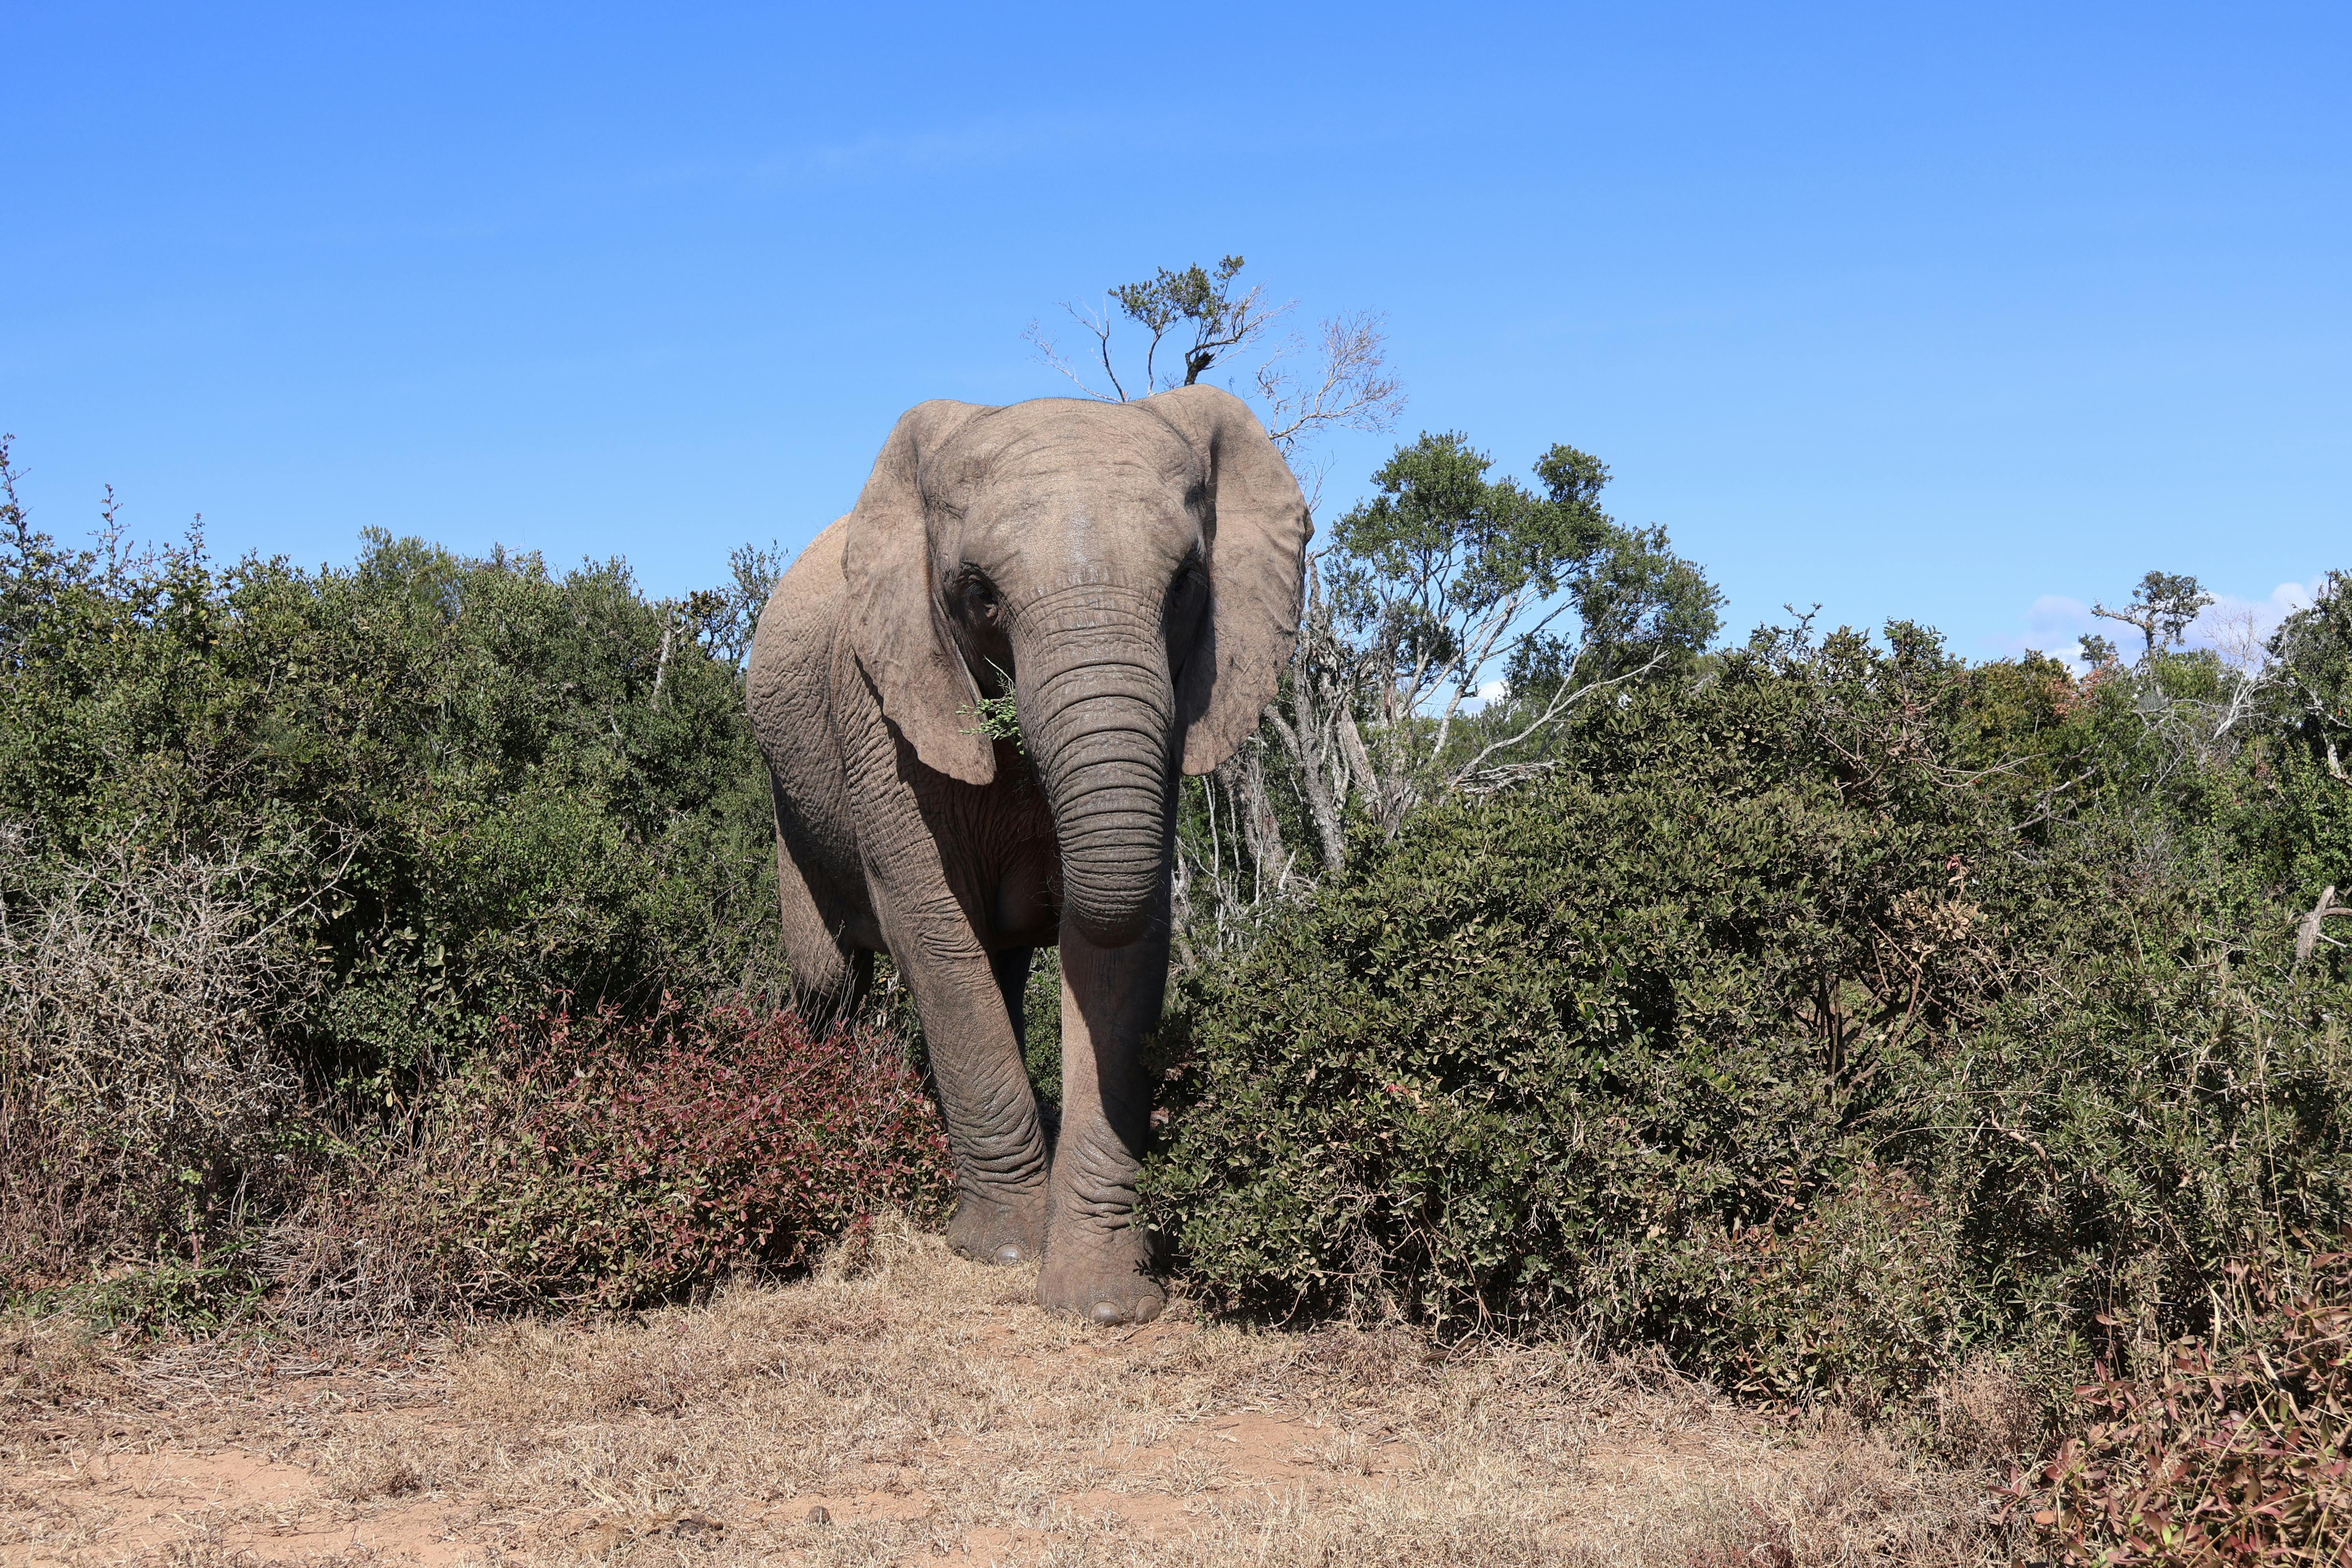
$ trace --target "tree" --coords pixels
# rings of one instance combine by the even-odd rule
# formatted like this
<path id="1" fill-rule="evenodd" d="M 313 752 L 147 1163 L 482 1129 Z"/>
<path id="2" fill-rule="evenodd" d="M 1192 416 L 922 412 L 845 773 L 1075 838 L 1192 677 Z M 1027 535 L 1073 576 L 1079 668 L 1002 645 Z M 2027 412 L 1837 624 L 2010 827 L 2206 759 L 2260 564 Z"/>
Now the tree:
<path id="1" fill-rule="evenodd" d="M 1171 328 L 1180 321 L 1191 323 L 1194 342 L 1182 352 L 1183 378 L 1168 385 L 1192 385 L 1225 350 L 1247 345 L 1263 333 L 1269 317 L 1261 301 L 1263 288 L 1255 286 L 1237 300 L 1231 294 L 1235 277 L 1245 264 L 1243 257 L 1223 257 L 1213 278 L 1198 263 L 1174 273 L 1161 268 L 1150 281 L 1117 286 L 1109 291 L 1124 314 L 1149 329 L 1152 336 L 1146 351 L 1145 386 L 1152 391 L 1157 351 Z M 1115 388 L 1119 386 L 1105 337 L 1103 361 Z"/>
<path id="2" fill-rule="evenodd" d="M 2269 653 L 2287 700 L 2283 704 L 2282 725 L 2299 736 L 2315 757 L 2324 757 L 2326 773 L 2337 784 L 2352 785 L 2352 777 L 2341 752 L 2352 743 L 2352 574 L 2330 570 L 2320 584 L 2310 605 L 2288 616 L 2270 641 Z"/>
<path id="3" fill-rule="evenodd" d="M 1378 740 L 1367 754 L 1377 778 L 1365 781 L 1368 807 L 1375 819 L 1391 825 L 1419 798 L 1469 784 L 1496 759 L 1536 737 L 1586 696 L 1696 653 L 1716 633 L 1720 596 L 1694 564 L 1672 553 L 1664 530 L 1623 528 L 1597 504 L 1610 474 L 1600 459 L 1559 443 L 1533 465 L 1540 494 L 1510 479 L 1488 479 L 1493 458 L 1451 431 L 1402 446 L 1374 477 L 1379 494 L 1339 519 L 1323 565 L 1337 632 Z M 1457 724 L 1474 698 L 1489 698 L 1488 723 L 1467 752 L 1455 752 Z"/>
<path id="4" fill-rule="evenodd" d="M 748 658 L 759 615 L 792 560 L 780 544 L 772 541 L 765 547 L 746 543 L 732 550 L 729 557 L 730 581 L 720 588 L 696 591 L 684 601 L 687 623 L 710 656 L 740 669 Z"/>
<path id="5" fill-rule="evenodd" d="M 2117 649 L 2112 640 L 2095 634 L 2084 633 L 2077 639 L 2083 659 L 2094 668 L 2102 668 L 2116 662 L 2118 657 Z"/>
<path id="6" fill-rule="evenodd" d="M 1344 313 L 1318 322 L 1312 343 L 1295 331 L 1269 342 L 1269 337 L 1296 308 L 1296 301 L 1269 304 L 1263 285 L 1240 286 L 1244 258 L 1227 254 L 1213 270 L 1195 264 L 1175 271 L 1161 267 L 1150 279 L 1111 287 L 1103 307 L 1061 306 L 1094 340 L 1101 381 L 1061 352 L 1037 321 L 1023 333 L 1045 362 L 1093 399 L 1119 402 L 1196 382 L 1213 366 L 1229 366 L 1262 349 L 1232 390 L 1254 403 L 1262 423 L 1296 469 L 1315 436 L 1333 427 L 1386 431 L 1404 402 L 1401 384 L 1385 367 L 1385 340 L 1379 314 Z M 1139 365 L 1130 354 L 1124 374 L 1114 341 L 1122 320 L 1147 333 Z M 1306 464 L 1310 502 L 1319 489 L 1320 469 Z"/>
<path id="7" fill-rule="evenodd" d="M 2213 595 L 2203 591 L 2195 576 L 2150 571 L 2135 589 L 2132 601 L 2121 609 L 2110 609 L 2102 604 L 2094 604 L 2093 615 L 2122 622 L 2143 631 L 2146 652 L 2153 653 L 2159 646 L 2180 646 L 2187 630 L 2204 608 L 2215 602 Z"/>
<path id="8" fill-rule="evenodd" d="M 1490 475 L 1493 459 L 1452 431 L 1402 445 L 1373 477 L 1377 493 L 1334 523 L 1307 576 L 1306 606 L 1291 667 L 1255 737 L 1190 795 L 1179 842 L 1179 927 L 1192 926 L 1181 951 L 1187 961 L 1246 943 L 1278 898 L 1349 863 L 1348 818 L 1368 821 L 1391 836 L 1419 805 L 1454 795 L 1481 792 L 1552 766 L 1549 752 L 1565 718 L 1585 700 L 1690 662 L 1715 634 L 1719 596 L 1696 566 L 1673 553 L 1664 530 L 1625 528 L 1598 505 L 1609 472 L 1600 459 L 1561 444 L 1534 465 L 1539 489 Z"/>

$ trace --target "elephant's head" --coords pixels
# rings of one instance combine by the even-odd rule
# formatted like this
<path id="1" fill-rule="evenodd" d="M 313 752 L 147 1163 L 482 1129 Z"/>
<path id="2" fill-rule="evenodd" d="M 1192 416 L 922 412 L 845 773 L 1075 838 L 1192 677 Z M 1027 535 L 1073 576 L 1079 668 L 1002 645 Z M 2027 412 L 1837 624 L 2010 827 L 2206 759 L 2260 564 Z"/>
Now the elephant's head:
<path id="1" fill-rule="evenodd" d="M 1288 658 L 1297 625 L 1308 517 L 1299 488 L 1263 427 L 1239 399 L 1209 386 L 1189 386 L 1126 405 L 1050 398 L 996 409 L 945 401 L 921 404 L 898 421 L 849 520 L 845 550 L 852 647 L 887 715 L 925 765 L 971 784 L 991 782 L 997 760 L 975 717 L 983 687 L 997 696 L 997 669 L 1011 676 L 1023 731 L 1056 823 L 1066 918 L 1093 942 L 1114 947 L 1135 940 L 1156 911 L 1171 816 L 1174 769 L 1204 773 L 1234 752 L 1255 728 Z"/>

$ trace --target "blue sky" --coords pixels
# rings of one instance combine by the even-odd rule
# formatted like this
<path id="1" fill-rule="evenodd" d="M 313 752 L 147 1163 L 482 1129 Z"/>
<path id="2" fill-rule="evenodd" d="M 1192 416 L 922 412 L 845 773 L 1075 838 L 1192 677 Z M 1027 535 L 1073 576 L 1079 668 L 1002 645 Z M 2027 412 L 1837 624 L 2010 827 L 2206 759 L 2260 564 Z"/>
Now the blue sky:
<path id="1" fill-rule="evenodd" d="M 1459 428 L 1516 470 L 1559 439 L 1603 457 L 1621 520 L 1662 523 L 1726 590 L 1732 629 L 1818 600 L 1828 621 L 1928 620 L 1973 658 L 2058 642 L 2153 566 L 2258 605 L 2352 559 L 2352 9 L 2338 5 L 940 7 L 72 6 L 0 3 L 0 429 L 13 430 L 37 522 L 78 533 L 110 480 L 135 530 L 167 533 L 201 511 L 216 549 L 344 561 L 369 524 L 480 551 L 495 541 L 563 559 L 621 552 L 657 593 L 717 582 L 735 542 L 804 540 L 849 503 L 894 416 L 926 396 L 1003 402 L 1058 390 L 1019 336 L 1058 301 L 1228 250 L 1305 315 L 1379 309 L 1411 401 L 1396 437 L 1335 440 L 1325 515 L 1351 499 L 1395 437 Z"/>

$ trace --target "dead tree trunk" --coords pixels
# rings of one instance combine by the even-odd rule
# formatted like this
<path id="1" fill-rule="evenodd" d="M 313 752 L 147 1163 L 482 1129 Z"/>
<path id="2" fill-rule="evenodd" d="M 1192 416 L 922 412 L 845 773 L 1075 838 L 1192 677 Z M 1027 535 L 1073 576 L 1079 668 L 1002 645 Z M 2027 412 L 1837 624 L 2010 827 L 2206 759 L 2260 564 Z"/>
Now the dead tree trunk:
<path id="1" fill-rule="evenodd" d="M 1293 856 L 1282 841 L 1279 820 L 1272 805 L 1265 780 L 1262 744 L 1254 737 L 1228 764 L 1230 795 L 1255 868 L 1257 898 L 1286 890 Z"/>

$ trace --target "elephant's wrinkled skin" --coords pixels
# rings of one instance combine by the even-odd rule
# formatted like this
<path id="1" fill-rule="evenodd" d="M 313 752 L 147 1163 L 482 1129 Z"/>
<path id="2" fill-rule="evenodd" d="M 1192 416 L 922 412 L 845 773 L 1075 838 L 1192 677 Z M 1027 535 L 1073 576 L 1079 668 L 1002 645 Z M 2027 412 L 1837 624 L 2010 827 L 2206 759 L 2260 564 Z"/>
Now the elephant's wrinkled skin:
<path id="1" fill-rule="evenodd" d="M 1043 1256 L 1040 1300 L 1105 1324 L 1150 1320 L 1163 1304 L 1132 1209 L 1150 1100 L 1138 1051 L 1163 1001 L 1176 773 L 1209 772 L 1250 736 L 1274 690 L 1296 635 L 1308 521 L 1300 489 L 1255 416 L 1228 393 L 1194 385 L 1122 405 L 1053 398 L 999 408 L 932 401 L 900 418 L 854 510 L 820 534 L 780 582 L 759 622 L 748 678 L 750 710 L 773 782 L 785 949 L 800 1009 L 821 1019 L 856 1002 L 877 950 L 890 952 L 912 993 L 929 1045 L 960 1182 L 950 1242 L 969 1256 L 1005 1262 Z M 1059 942 L 1063 971 L 1063 1123 L 1049 1148 L 1021 1058 L 1021 997 L 1033 948 Z M 978 705 L 1010 679 L 1023 742 L 983 738 Z"/>

